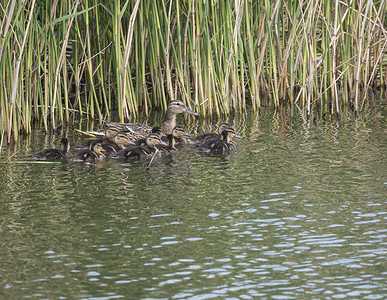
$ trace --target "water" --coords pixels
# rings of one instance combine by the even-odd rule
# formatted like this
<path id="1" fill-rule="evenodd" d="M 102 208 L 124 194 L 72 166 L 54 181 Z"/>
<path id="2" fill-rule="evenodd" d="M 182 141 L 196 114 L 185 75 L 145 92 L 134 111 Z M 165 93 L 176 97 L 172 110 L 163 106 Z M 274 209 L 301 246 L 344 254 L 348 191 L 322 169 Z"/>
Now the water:
<path id="1" fill-rule="evenodd" d="M 2 299 L 117 299 L 212 299 L 383 299 L 387 297 L 386 282 L 387 234 L 386 183 L 386 151 L 385 120 L 382 115 L 375 115 L 364 122 L 351 120 L 319 122 L 315 125 L 303 124 L 300 118 L 288 119 L 269 115 L 262 115 L 258 123 L 250 119 L 235 121 L 237 128 L 247 138 L 238 142 L 238 153 L 229 157 L 202 157 L 188 147 L 175 156 L 161 158 L 146 172 L 147 162 L 128 163 L 117 161 L 107 161 L 94 164 L 72 163 L 33 163 L 29 157 L 35 152 L 52 141 L 39 131 L 14 147 L 5 147 L 0 158 L 1 229 L 0 250 L 0 295 Z"/>

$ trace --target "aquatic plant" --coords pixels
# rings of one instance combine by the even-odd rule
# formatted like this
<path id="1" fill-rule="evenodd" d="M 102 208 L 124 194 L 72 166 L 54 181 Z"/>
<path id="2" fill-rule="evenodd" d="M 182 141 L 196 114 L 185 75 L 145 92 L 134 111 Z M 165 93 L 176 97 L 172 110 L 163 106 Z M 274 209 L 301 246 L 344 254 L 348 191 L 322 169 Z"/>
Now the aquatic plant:
<path id="1" fill-rule="evenodd" d="M 134 120 L 140 112 L 147 114 L 153 109 L 165 110 L 169 101 L 179 98 L 204 116 L 227 114 L 234 110 L 244 111 L 249 105 L 256 114 L 263 102 L 274 107 L 289 103 L 299 109 L 301 115 L 307 117 L 315 113 L 341 113 L 344 107 L 350 107 L 355 114 L 366 104 L 368 90 L 387 85 L 387 65 L 386 1 L 380 0 L 340 1 L 336 0 L 262 1 L 237 0 L 233 1 L 152 0 L 120 1 L 75 0 L 71 1 L 1 0 L 0 84 L 0 130 L 2 137 L 17 139 L 20 132 L 31 133 L 31 121 L 36 121 L 47 130 L 65 122 L 70 123 L 76 119 L 110 119 L 112 114 L 120 121 Z"/>

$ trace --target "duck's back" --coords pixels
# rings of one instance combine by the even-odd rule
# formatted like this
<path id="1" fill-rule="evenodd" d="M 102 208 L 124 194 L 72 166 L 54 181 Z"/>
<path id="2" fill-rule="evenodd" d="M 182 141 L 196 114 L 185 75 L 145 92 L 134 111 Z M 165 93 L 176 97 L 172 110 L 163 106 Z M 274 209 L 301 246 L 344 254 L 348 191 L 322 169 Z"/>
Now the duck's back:
<path id="1" fill-rule="evenodd" d="M 121 158 L 136 159 L 140 159 L 149 155 L 149 153 L 151 152 L 147 151 L 147 146 L 137 145 L 132 145 L 125 147 L 125 149 L 121 150 L 112 156 L 114 157 Z"/>
<path id="2" fill-rule="evenodd" d="M 86 140 L 85 140 L 81 142 L 75 146 L 75 149 L 82 149 L 89 148 L 92 144 L 97 143 L 102 143 L 105 141 L 101 139 L 88 139 Z"/>
<path id="3" fill-rule="evenodd" d="M 57 149 L 44 149 L 34 155 L 34 159 L 39 160 L 49 160 L 54 161 L 63 159 L 65 156 L 66 155 L 59 150 Z"/>
<path id="4" fill-rule="evenodd" d="M 216 133 L 203 133 L 189 140 L 189 143 L 194 144 L 202 144 L 208 141 L 208 140 L 212 140 L 220 138 L 218 137 L 220 136 Z"/>
<path id="5" fill-rule="evenodd" d="M 235 151 L 236 150 L 236 146 L 234 142 L 232 141 L 231 140 L 228 144 L 225 140 L 217 138 L 213 138 L 215 139 L 208 139 L 204 142 L 199 145 L 197 145 L 197 150 L 200 152 L 218 154 L 229 154 Z"/>
<path id="6" fill-rule="evenodd" d="M 93 162 L 100 159 L 98 155 L 93 151 L 89 149 L 82 149 L 76 154 L 75 159 L 75 160 L 79 160 L 87 162 Z"/>

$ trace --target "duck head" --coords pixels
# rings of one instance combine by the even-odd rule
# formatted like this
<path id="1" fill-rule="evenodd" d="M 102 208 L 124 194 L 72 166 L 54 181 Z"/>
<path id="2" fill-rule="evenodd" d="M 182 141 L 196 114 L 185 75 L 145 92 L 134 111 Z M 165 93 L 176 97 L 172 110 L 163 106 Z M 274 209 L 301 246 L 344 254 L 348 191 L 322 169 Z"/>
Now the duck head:
<path id="1" fill-rule="evenodd" d="M 135 143 L 131 140 L 129 139 L 125 133 L 121 132 L 119 132 L 114 138 L 114 143 L 120 148 L 124 148 L 124 144 L 128 144 L 135 145 Z"/>
<path id="2" fill-rule="evenodd" d="M 175 126 L 172 131 L 172 134 L 174 138 L 183 138 L 184 136 L 191 137 L 192 135 L 186 131 L 184 129 L 182 126 Z"/>
<path id="3" fill-rule="evenodd" d="M 239 133 L 235 131 L 234 127 L 228 124 L 229 123 L 221 122 L 218 129 L 219 134 L 223 137 L 223 132 L 226 131 L 227 131 L 227 135 L 231 136 L 229 137 L 231 138 L 235 137 L 240 139 L 244 139 L 243 138 Z"/>
<path id="4" fill-rule="evenodd" d="M 156 145 L 161 145 L 168 146 L 168 144 L 161 140 L 160 139 L 159 135 L 152 133 L 146 139 L 146 144 L 151 148 L 155 148 Z"/>
<path id="5" fill-rule="evenodd" d="M 113 123 L 111 124 L 109 124 L 105 131 L 105 136 L 108 141 L 115 142 L 115 137 L 121 130 L 120 126 L 117 125 Z"/>
<path id="6" fill-rule="evenodd" d="M 235 137 L 241 139 L 243 139 L 243 137 L 238 134 L 233 127 L 226 127 L 228 128 L 224 128 L 221 134 L 221 139 L 225 141 L 226 143 L 230 143 L 231 139 Z"/>
<path id="7" fill-rule="evenodd" d="M 95 142 L 97 143 L 91 143 L 89 149 L 93 152 L 99 157 L 104 157 L 104 154 L 102 154 L 106 151 L 103 148 L 102 144 L 99 142 Z"/>
<path id="8" fill-rule="evenodd" d="M 168 104 L 167 113 L 172 114 L 179 114 L 184 112 L 193 115 L 198 116 L 198 113 L 195 112 L 191 110 L 186 106 L 182 100 L 176 100 L 172 101 Z"/>
<path id="9" fill-rule="evenodd" d="M 163 132 L 161 127 L 156 126 L 152 128 L 151 133 L 153 133 L 159 135 L 160 138 L 165 136 L 167 135 Z"/>

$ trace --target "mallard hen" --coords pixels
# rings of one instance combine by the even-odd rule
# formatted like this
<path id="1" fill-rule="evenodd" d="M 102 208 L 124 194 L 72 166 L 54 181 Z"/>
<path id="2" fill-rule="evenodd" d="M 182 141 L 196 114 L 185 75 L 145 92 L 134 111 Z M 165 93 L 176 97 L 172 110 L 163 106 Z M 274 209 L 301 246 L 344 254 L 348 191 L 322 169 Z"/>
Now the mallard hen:
<path id="1" fill-rule="evenodd" d="M 191 110 L 185 105 L 183 101 L 179 100 L 174 100 L 169 103 L 167 109 L 164 120 L 162 126 L 162 131 L 166 134 L 171 134 L 173 129 L 176 125 L 176 116 L 181 113 L 186 113 L 198 116 L 198 113 Z M 142 138 L 145 138 L 151 133 L 152 127 L 146 125 L 134 123 L 121 123 L 107 122 L 107 129 L 110 130 L 109 127 L 115 128 L 115 130 L 126 131 L 130 131 L 133 133 L 135 133 Z"/>

